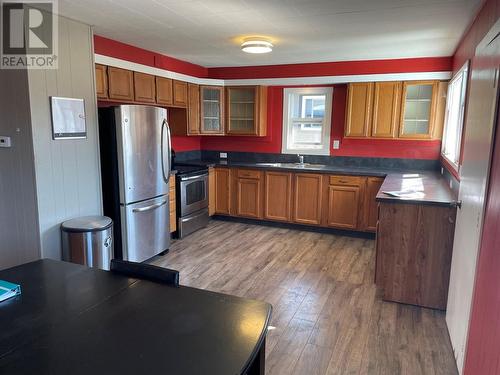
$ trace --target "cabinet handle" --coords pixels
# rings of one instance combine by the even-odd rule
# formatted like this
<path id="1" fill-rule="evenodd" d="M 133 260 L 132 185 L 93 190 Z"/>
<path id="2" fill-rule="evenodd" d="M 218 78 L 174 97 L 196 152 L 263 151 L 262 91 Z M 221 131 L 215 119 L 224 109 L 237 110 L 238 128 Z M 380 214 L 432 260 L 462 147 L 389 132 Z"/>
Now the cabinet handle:
<path id="1" fill-rule="evenodd" d="M 348 183 L 348 181 L 344 180 L 339 180 L 339 183 Z"/>

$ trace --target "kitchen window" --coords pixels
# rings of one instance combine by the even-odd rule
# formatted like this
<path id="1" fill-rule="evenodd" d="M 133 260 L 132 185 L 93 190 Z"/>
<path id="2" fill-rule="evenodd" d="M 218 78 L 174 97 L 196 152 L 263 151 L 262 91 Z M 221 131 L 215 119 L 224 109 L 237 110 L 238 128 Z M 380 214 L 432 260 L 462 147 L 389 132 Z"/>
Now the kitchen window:
<path id="1" fill-rule="evenodd" d="M 288 88 L 284 89 L 284 102 L 282 153 L 304 154 L 329 155 L 332 100 L 333 88 L 329 87 L 320 87 L 316 88 Z"/>
<path id="2" fill-rule="evenodd" d="M 458 172 L 459 168 L 461 147 L 462 132 L 464 119 L 466 92 L 468 73 L 468 63 L 466 63 L 455 75 L 449 83 L 446 108 L 446 115 L 442 146 L 442 155 Z"/>

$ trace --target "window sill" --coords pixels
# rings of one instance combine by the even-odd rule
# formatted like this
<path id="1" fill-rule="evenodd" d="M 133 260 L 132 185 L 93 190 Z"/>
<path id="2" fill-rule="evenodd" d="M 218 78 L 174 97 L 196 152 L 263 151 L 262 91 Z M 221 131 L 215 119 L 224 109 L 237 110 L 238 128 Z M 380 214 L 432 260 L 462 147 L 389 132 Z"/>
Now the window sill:
<path id="1" fill-rule="evenodd" d="M 459 169 L 459 165 L 457 165 L 449 160 L 445 155 L 441 154 L 440 157 L 441 162 L 444 168 L 446 168 L 450 174 L 452 174 L 459 182 L 460 180 Z"/>

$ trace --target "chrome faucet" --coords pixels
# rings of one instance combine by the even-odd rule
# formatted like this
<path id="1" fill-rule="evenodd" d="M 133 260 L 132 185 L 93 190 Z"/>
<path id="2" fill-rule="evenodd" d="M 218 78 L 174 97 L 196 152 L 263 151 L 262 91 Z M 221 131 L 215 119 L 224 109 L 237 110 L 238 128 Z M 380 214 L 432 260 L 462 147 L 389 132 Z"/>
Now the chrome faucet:
<path id="1" fill-rule="evenodd" d="M 298 159 L 299 157 L 299 162 L 300 164 L 304 164 L 304 156 L 299 154 L 297 154 Z"/>

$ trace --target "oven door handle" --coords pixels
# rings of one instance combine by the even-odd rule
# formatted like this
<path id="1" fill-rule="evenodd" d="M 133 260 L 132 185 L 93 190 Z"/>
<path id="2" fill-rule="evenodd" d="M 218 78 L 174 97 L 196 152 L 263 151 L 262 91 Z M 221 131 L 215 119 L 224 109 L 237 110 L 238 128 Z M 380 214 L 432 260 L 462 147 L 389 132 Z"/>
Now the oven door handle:
<path id="1" fill-rule="evenodd" d="M 201 178 L 202 177 L 208 176 L 208 174 L 204 174 L 200 175 L 185 177 L 181 177 L 181 181 L 187 181 Z"/>

